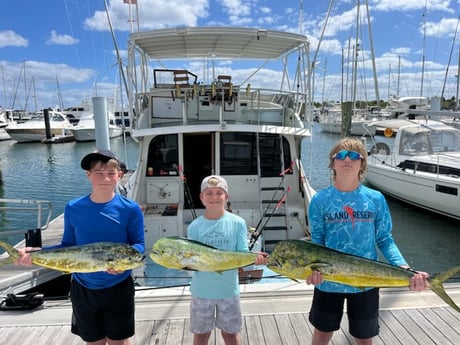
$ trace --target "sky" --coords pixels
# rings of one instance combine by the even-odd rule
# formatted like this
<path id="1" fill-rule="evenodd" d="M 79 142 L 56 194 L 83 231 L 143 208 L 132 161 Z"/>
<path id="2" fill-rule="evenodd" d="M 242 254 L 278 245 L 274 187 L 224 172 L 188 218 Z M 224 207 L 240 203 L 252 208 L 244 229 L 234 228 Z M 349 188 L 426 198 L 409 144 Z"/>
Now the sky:
<path id="1" fill-rule="evenodd" d="M 116 55 L 117 47 L 125 65 L 127 42 L 131 31 L 194 26 L 242 26 L 285 31 L 305 34 L 310 44 L 310 57 L 317 56 L 314 72 L 314 101 L 340 101 L 343 89 L 348 89 L 349 81 L 342 89 L 342 80 L 351 80 L 350 65 L 356 65 L 357 99 L 366 100 L 376 99 L 373 77 L 371 45 L 373 49 L 380 100 L 386 100 L 392 95 L 456 98 L 460 44 L 459 32 L 460 0 L 223 0 L 137 0 L 139 17 L 137 21 L 130 21 L 130 9 L 132 18 L 136 19 L 136 6 L 127 4 L 122 0 L 15 0 L 2 3 L 0 14 L 0 106 L 7 108 L 37 110 L 47 107 L 67 108 L 95 96 L 118 97 L 120 78 Z M 352 58 L 356 45 L 358 53 L 356 60 Z M 108 17 L 113 27 L 113 35 L 110 29 Z M 360 14 L 357 22 L 358 5 Z"/>

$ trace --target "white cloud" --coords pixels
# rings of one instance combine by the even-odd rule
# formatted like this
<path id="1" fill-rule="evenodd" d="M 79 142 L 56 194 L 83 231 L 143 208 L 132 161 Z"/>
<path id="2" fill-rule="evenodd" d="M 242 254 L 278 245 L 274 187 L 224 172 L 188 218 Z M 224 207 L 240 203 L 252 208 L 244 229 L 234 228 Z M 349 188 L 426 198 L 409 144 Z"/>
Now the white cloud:
<path id="1" fill-rule="evenodd" d="M 425 1 L 417 0 L 372 0 L 371 3 L 373 10 L 388 11 L 407 11 L 411 10 L 424 9 L 426 5 L 428 10 L 442 10 L 450 12 L 453 11 L 449 8 L 451 0 L 429 0 Z"/>
<path id="2" fill-rule="evenodd" d="M 427 22 L 425 28 L 426 28 L 425 32 L 427 36 L 440 37 L 447 37 L 445 36 L 453 37 L 458 24 L 458 18 L 443 18 L 438 22 Z M 423 30 L 423 28 L 420 29 Z"/>
<path id="3" fill-rule="evenodd" d="M 197 26 L 198 20 L 209 16 L 208 7 L 209 9 L 209 0 L 195 0 L 191 1 L 175 0 L 143 0 L 138 22 L 141 30 L 145 30 L 181 26 Z M 114 28 L 117 30 L 130 31 L 131 23 L 135 29 L 137 27 L 136 14 L 136 6 L 131 6 L 131 16 L 133 21 L 130 21 L 129 14 L 129 6 L 121 1 L 112 1 L 110 5 L 110 19 Z M 92 17 L 86 19 L 84 23 L 85 27 L 90 30 L 105 31 L 109 30 L 107 15 L 105 11 L 96 11 Z"/>
<path id="4" fill-rule="evenodd" d="M 55 30 L 51 30 L 50 36 L 46 43 L 46 44 L 51 45 L 73 45 L 79 43 L 79 40 L 69 35 L 65 34 L 58 34 Z"/>
<path id="5" fill-rule="evenodd" d="M 20 35 L 11 30 L 0 31 L 0 48 L 9 46 L 22 47 L 27 47 L 28 45 L 28 40 L 24 38 Z"/>
<path id="6" fill-rule="evenodd" d="M 249 3 L 248 5 L 248 1 L 236 0 L 220 0 L 220 2 L 224 8 L 224 10 L 230 14 L 230 16 L 238 16 L 236 17 L 249 16 L 251 13 L 251 7 Z"/>

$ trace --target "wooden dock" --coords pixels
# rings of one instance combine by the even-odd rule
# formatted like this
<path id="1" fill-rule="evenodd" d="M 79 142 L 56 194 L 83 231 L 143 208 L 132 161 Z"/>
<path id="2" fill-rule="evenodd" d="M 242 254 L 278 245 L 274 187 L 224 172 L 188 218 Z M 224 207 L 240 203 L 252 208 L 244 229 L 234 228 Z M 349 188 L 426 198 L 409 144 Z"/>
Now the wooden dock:
<path id="1" fill-rule="evenodd" d="M 254 286 L 242 286 L 242 306 L 244 317 L 244 326 L 241 334 L 242 344 L 249 345 L 301 345 L 309 344 L 313 328 L 308 321 L 308 312 L 311 303 L 312 289 L 304 284 L 284 283 L 282 284 L 254 284 Z M 430 291 L 419 293 L 411 292 L 406 289 L 381 289 L 380 335 L 373 342 L 377 345 L 460 345 L 460 313 L 445 305 Z M 156 290 L 143 290 L 139 288 L 136 292 L 136 333 L 131 342 L 140 345 L 153 344 L 158 345 L 192 344 L 192 335 L 189 331 L 189 295 L 187 287 Z M 68 300 L 46 301 L 45 305 L 30 311 L 0 311 L 0 334 L 4 345 L 75 344 L 84 344 L 80 338 L 70 333 L 71 306 Z M 333 336 L 332 345 L 354 345 L 352 338 L 348 333 L 347 321 L 345 316 L 340 329 Z M 458 303 L 460 299 L 460 284 L 446 284 L 447 291 Z M 224 345 L 219 333 L 215 331 L 209 344 Z"/>
<path id="2" fill-rule="evenodd" d="M 304 345 L 310 343 L 312 327 L 308 321 L 308 314 L 312 297 L 312 287 L 302 283 L 287 282 L 289 283 L 251 284 L 241 285 L 241 297 L 244 320 L 244 324 L 241 336 L 243 345 Z M 448 306 L 431 291 L 411 292 L 406 288 L 381 290 L 380 335 L 374 339 L 374 345 L 460 345 L 460 314 Z M 132 344 L 145 345 L 150 344 L 159 345 L 192 344 L 192 335 L 189 331 L 189 309 L 190 295 L 188 287 L 158 289 L 152 288 L 136 287 L 136 334 L 132 340 Z M 77 344 L 84 344 L 80 338 L 70 333 L 71 306 L 69 299 L 63 300 L 47 300 L 44 305 L 30 311 L 10 310 L 0 310 L 0 323 L 1 345 Z M 28 267 L 9 265 L 0 269 L 0 294 L 2 298 L 8 293 L 18 293 L 53 278 L 61 273 L 38 267 Z M 43 241 L 44 245 L 59 243 L 62 232 L 62 217 L 57 217 L 43 233 Z M 339 331 L 335 332 L 331 345 L 354 345 L 353 339 L 348 332 L 346 315 Z M 460 283 L 447 283 L 444 288 L 457 304 L 460 304 Z M 219 332 L 214 331 L 210 344 L 224 345 Z"/>

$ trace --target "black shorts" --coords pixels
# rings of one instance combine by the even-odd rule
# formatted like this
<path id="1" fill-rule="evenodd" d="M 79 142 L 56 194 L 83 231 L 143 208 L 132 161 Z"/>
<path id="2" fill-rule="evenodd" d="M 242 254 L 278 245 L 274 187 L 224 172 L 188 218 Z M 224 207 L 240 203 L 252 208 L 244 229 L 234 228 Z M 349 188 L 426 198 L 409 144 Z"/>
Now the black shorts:
<path id="1" fill-rule="evenodd" d="M 135 329 L 134 306 L 134 294 L 135 292 L 133 278 L 131 276 L 118 284 L 109 288 L 97 290 L 89 289 L 72 280 L 70 291 L 73 311 L 72 316 L 71 332 L 81 337 L 84 341 L 89 342 L 97 341 L 106 337 L 113 340 L 121 340 L 133 337 Z"/>
<path id="2" fill-rule="evenodd" d="M 379 313 L 379 289 L 376 288 L 358 293 L 335 293 L 323 292 L 315 287 L 313 300 L 309 316 L 309 320 L 312 325 L 319 330 L 325 332 L 331 332 L 339 329 L 341 321 L 343 315 L 344 301 L 347 300 L 347 311 L 349 322 L 349 333 L 356 338 L 363 339 L 371 338 L 379 334 L 379 329 L 378 319 Z"/>

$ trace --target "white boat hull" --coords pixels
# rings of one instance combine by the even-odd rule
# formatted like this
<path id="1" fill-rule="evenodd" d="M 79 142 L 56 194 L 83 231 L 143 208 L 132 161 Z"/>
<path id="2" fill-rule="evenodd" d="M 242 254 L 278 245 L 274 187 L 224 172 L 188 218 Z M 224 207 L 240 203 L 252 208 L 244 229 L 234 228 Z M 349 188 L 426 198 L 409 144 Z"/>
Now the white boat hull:
<path id="1" fill-rule="evenodd" d="M 376 128 L 371 126 L 366 126 L 369 122 L 353 122 L 350 130 L 350 134 L 354 136 L 370 136 L 375 135 Z M 320 122 L 321 131 L 323 132 L 337 134 L 342 134 L 342 121 L 326 121 L 324 122 Z"/>
<path id="2" fill-rule="evenodd" d="M 382 192 L 407 203 L 460 221 L 460 131 L 437 121 L 424 121 L 413 121 L 408 125 L 399 127 L 392 149 L 385 143 L 376 144 L 371 148 L 368 163 L 367 182 Z"/>
<path id="3" fill-rule="evenodd" d="M 46 138 L 46 132 L 45 128 L 8 128 L 7 131 L 9 136 L 14 140 L 20 143 L 31 142 L 40 142 Z M 57 136 L 61 136 L 70 134 L 70 130 L 65 128 L 53 128 L 49 131 L 51 132 L 51 137 Z"/>
<path id="4" fill-rule="evenodd" d="M 75 137 L 76 142 L 96 141 L 96 133 L 95 128 L 84 127 L 78 125 L 73 128 L 72 127 L 72 132 Z M 114 138 L 122 136 L 123 132 L 122 128 L 117 126 L 109 127 L 109 138 Z"/>
<path id="5" fill-rule="evenodd" d="M 8 125 L 5 129 L 9 136 L 14 140 L 20 143 L 25 142 L 41 142 L 46 139 L 47 131 L 43 112 L 36 112 L 29 121 L 21 123 L 13 123 Z M 50 138 L 59 137 L 74 138 L 71 132 L 72 124 L 67 119 L 64 114 L 50 109 L 48 116 L 49 116 L 49 124 Z"/>
<path id="6" fill-rule="evenodd" d="M 412 205 L 446 216 L 460 220 L 460 181 L 460 177 L 452 177 L 446 176 L 445 178 L 433 177 L 433 174 L 408 170 L 395 169 L 387 165 L 383 164 L 377 165 L 373 164 L 368 166 L 367 181 L 377 189 L 395 198 Z M 450 194 L 449 191 L 458 193 Z"/>

